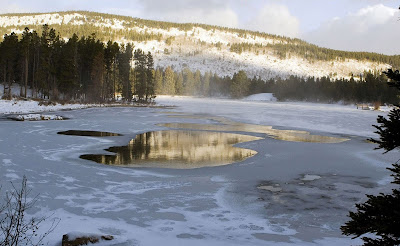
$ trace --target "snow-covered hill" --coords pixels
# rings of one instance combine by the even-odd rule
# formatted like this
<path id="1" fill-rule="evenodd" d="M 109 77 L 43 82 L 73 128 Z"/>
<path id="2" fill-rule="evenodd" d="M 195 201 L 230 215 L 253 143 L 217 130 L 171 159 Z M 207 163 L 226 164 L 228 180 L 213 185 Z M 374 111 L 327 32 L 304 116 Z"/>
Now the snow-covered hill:
<path id="1" fill-rule="evenodd" d="M 320 77 L 327 76 L 342 78 L 348 78 L 352 74 L 357 76 L 365 71 L 379 71 L 387 69 L 391 65 L 367 60 L 343 59 L 311 61 L 292 53 L 287 59 L 281 59 L 274 50 L 267 46 L 279 43 L 284 44 L 292 41 L 288 39 L 271 35 L 242 35 L 241 30 L 228 29 L 216 27 L 210 28 L 203 25 L 194 25 L 189 31 L 176 27 L 169 27 L 162 28 L 143 24 L 134 18 L 87 12 L 60 12 L 58 13 L 34 14 L 14 14 L 0 15 L 0 26 L 4 32 L 22 33 L 23 29 L 27 26 L 33 29 L 41 25 L 48 24 L 55 28 L 69 25 L 76 26 L 89 25 L 96 28 L 102 32 L 119 31 L 133 31 L 143 34 L 159 34 L 163 37 L 157 40 L 137 41 L 133 42 L 135 47 L 150 52 L 154 55 L 155 65 L 162 67 L 172 66 L 174 70 L 180 70 L 186 67 L 192 70 L 199 70 L 203 73 L 208 71 L 223 76 L 230 76 L 239 70 L 245 70 L 249 77 L 258 76 L 264 79 L 274 78 L 278 76 L 283 78 L 291 75 Z M 240 54 L 230 51 L 231 44 L 246 43 L 256 45 L 261 48 L 243 52 Z M 132 42 L 126 35 L 114 41 L 122 43 Z"/>

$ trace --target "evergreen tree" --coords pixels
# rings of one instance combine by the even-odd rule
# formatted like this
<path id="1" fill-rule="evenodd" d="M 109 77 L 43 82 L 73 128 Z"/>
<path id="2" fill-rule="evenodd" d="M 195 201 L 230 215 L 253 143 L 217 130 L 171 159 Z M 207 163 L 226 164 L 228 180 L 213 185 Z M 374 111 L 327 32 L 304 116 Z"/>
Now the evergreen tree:
<path id="1" fill-rule="evenodd" d="M 78 35 L 73 35 L 63 47 L 61 53 L 60 64 L 64 64 L 58 67 L 58 76 L 59 88 L 60 92 L 64 94 L 66 99 L 71 99 L 72 97 L 76 97 L 79 88 L 78 73 Z"/>
<path id="2" fill-rule="evenodd" d="M 341 227 L 343 234 L 348 235 L 354 235 L 355 238 L 360 237 L 366 234 L 373 234 L 374 236 L 363 236 L 364 245 L 400 245 L 400 189 L 392 189 L 392 194 L 381 194 L 377 196 L 371 195 L 367 195 L 368 199 L 364 204 L 356 204 L 357 211 L 349 214 L 351 220 Z M 388 115 L 388 120 L 380 115 L 377 120 L 380 125 L 375 125 L 378 131 L 376 133 L 380 135 L 380 140 L 370 139 L 374 142 L 379 144 L 378 149 L 383 148 L 387 152 L 400 147 L 400 108 L 394 108 Z M 385 74 L 392 80 L 390 84 L 400 90 L 400 80 L 399 71 L 394 71 L 390 70 Z M 393 174 L 394 179 L 393 183 L 400 186 L 400 165 L 396 162 L 392 168 L 388 168 Z"/>
<path id="3" fill-rule="evenodd" d="M 184 93 L 186 95 L 194 95 L 195 89 L 195 81 L 194 76 L 191 70 L 187 68 L 184 68 L 182 72 L 183 72 L 184 82 L 183 81 Z"/>
<path id="4" fill-rule="evenodd" d="M 98 52 L 96 56 L 95 56 L 93 60 L 93 64 L 91 72 L 92 88 L 93 88 L 91 94 L 91 101 L 98 102 L 100 102 L 104 100 L 104 77 L 105 71 L 104 56 L 102 52 Z"/>
<path id="5" fill-rule="evenodd" d="M 146 81 L 146 89 L 145 98 L 146 102 L 155 98 L 155 89 L 154 72 L 155 74 L 154 67 L 154 61 L 152 56 L 150 52 L 148 52 L 148 54 L 146 56 Z"/>
<path id="6" fill-rule="evenodd" d="M 175 76 L 175 93 L 178 95 L 182 95 L 183 93 L 183 76 L 182 72 L 178 72 Z"/>
<path id="7" fill-rule="evenodd" d="M 211 74 L 210 72 L 206 72 L 203 79 L 202 88 L 202 95 L 207 97 L 210 96 L 210 86 Z"/>
<path id="8" fill-rule="evenodd" d="M 157 68 L 155 72 L 155 94 L 159 95 L 160 94 L 164 94 L 163 89 L 163 72 L 161 68 Z"/>
<path id="9" fill-rule="evenodd" d="M 37 73 L 39 64 L 40 54 L 40 49 L 41 45 L 40 38 L 37 32 L 33 30 L 32 35 L 32 41 L 31 39 L 33 57 L 32 66 L 32 97 L 37 97 Z"/>
<path id="10" fill-rule="evenodd" d="M 246 71 L 240 70 L 239 72 L 234 74 L 232 79 L 232 83 L 230 89 L 232 98 L 240 98 L 247 95 L 249 91 L 250 82 L 249 81 L 245 72 Z"/>
<path id="11" fill-rule="evenodd" d="M 24 87 L 24 91 L 23 96 L 27 97 L 28 80 L 29 66 L 30 48 L 32 35 L 31 34 L 28 27 L 27 26 L 22 34 L 22 38 L 20 42 L 21 52 L 22 53 L 23 67 L 22 71 L 23 71 L 23 78 L 24 84 L 23 82 Z M 21 84 L 21 91 L 22 89 L 22 82 Z M 22 96 L 22 92 L 21 95 Z"/>
<path id="12" fill-rule="evenodd" d="M 105 89 L 107 97 L 108 98 L 112 100 L 115 100 L 116 95 L 117 81 L 117 73 L 118 75 L 117 66 L 117 58 L 120 51 L 120 48 L 117 42 L 108 41 L 106 47 L 104 51 L 104 57 L 106 69 L 105 84 Z"/>
<path id="13" fill-rule="evenodd" d="M 133 52 L 133 45 L 129 43 L 128 43 L 125 48 L 123 52 L 119 55 L 118 63 L 119 71 L 119 77 L 121 82 L 122 88 L 122 97 L 126 100 L 131 101 L 132 99 L 132 88 L 130 78 L 130 74 L 131 64 Z M 141 97 L 142 99 L 145 92 L 141 91 Z"/>
<path id="14" fill-rule="evenodd" d="M 194 85 L 194 90 L 193 94 L 201 94 L 201 89 L 202 85 L 201 80 L 201 74 L 199 70 L 197 69 L 194 75 L 194 82 L 193 87 Z"/>
<path id="15" fill-rule="evenodd" d="M 166 94 L 171 95 L 175 95 L 176 91 L 175 86 L 174 73 L 171 67 L 169 66 L 168 66 L 165 71 L 164 78 L 164 85 Z"/>
<path id="16" fill-rule="evenodd" d="M 134 75 L 134 93 L 136 96 L 138 101 L 145 101 L 146 97 L 147 83 L 147 77 L 148 75 L 146 67 L 147 65 L 147 58 L 145 54 L 141 49 L 137 49 L 134 53 L 135 66 Z"/>
<path id="17" fill-rule="evenodd" d="M 16 77 L 18 52 L 18 36 L 14 32 L 9 35 L 6 34 L 1 45 L 1 64 L 3 76 L 3 80 L 7 86 L 4 86 L 4 96 L 11 99 L 11 84 L 15 81 Z"/>

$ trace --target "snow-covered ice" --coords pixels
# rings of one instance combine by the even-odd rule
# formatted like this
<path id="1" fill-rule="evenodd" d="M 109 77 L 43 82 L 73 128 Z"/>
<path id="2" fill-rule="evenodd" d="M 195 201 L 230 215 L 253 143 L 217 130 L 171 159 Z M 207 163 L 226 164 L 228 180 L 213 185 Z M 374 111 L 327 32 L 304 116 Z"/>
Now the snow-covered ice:
<path id="1" fill-rule="evenodd" d="M 386 112 L 367 110 L 359 110 L 353 105 L 329 104 L 301 102 L 277 102 L 247 101 L 223 99 L 216 99 L 210 98 L 206 100 L 200 98 L 182 97 L 159 96 L 155 99 L 159 103 L 166 105 L 170 104 L 180 106 L 180 112 L 187 113 L 195 112 L 198 114 L 209 114 L 227 117 L 231 119 L 246 123 L 269 125 L 273 126 L 306 129 L 314 131 L 328 132 L 338 134 L 354 135 L 368 137 L 376 137 L 375 128 L 371 125 L 376 124 L 376 119 L 378 115 L 386 115 Z"/>
<path id="2" fill-rule="evenodd" d="M 380 112 L 356 110 L 351 106 L 302 103 L 256 102 L 221 99 L 206 99 L 175 97 L 161 97 L 156 100 L 163 104 L 177 105 L 176 109 L 128 108 L 92 108 L 61 112 L 69 121 L 0 121 L 0 178 L 3 191 L 10 188 L 10 181 L 17 185 L 25 174 L 33 195 L 39 194 L 35 209 L 29 211 L 29 216 L 52 215 L 41 227 L 42 232 L 49 228 L 53 219 L 60 219 L 60 223 L 46 239 L 49 245 L 59 245 L 63 234 L 74 232 L 115 236 L 116 245 L 339 245 L 360 244 L 360 240 L 352 240 L 341 235 L 339 227 L 347 220 L 348 210 L 353 208 L 356 202 L 364 201 L 366 193 L 373 194 L 390 190 L 390 186 L 382 182 L 391 174 L 385 168 L 398 159 L 398 153 L 390 153 L 383 155 L 363 139 L 374 135 L 372 126 Z M 269 125 L 281 129 L 303 129 L 315 134 L 350 138 L 350 141 L 332 144 L 326 144 L 282 141 L 260 133 L 243 133 L 263 138 L 258 140 L 239 144 L 238 147 L 256 150 L 258 154 L 241 162 L 219 167 L 178 170 L 155 168 L 134 169 L 103 165 L 78 158 L 83 154 L 105 153 L 106 148 L 125 145 L 139 133 L 167 129 L 156 124 L 169 123 L 191 123 L 214 124 L 213 116 L 221 116 L 231 120 L 245 123 Z M 90 130 L 120 133 L 124 135 L 104 138 L 60 135 L 56 132 L 68 130 Z"/>

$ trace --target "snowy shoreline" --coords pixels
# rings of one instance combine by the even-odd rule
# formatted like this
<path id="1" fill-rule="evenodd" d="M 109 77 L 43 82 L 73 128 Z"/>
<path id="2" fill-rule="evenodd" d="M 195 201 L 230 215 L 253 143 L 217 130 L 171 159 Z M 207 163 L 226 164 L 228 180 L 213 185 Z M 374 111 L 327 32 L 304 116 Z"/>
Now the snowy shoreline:
<path id="1" fill-rule="evenodd" d="M 98 104 L 62 104 L 58 103 L 54 105 L 50 105 L 46 106 L 42 105 L 37 101 L 11 100 L 0 100 L 0 117 L 9 115 L 18 114 L 40 113 L 43 112 L 51 112 L 65 110 L 71 110 L 84 109 L 98 107 L 153 107 L 158 108 L 175 107 L 170 105 L 148 105 L 139 103 L 135 104 L 123 104 L 119 103 L 105 104 L 102 103 Z"/>
<path id="2" fill-rule="evenodd" d="M 65 105 L 59 104 L 46 106 L 42 105 L 39 105 L 39 102 L 35 101 L 10 100 L 0 100 L 0 115 L 21 114 L 33 113 L 46 112 L 64 110 L 82 109 L 92 107 L 97 106 L 93 104 L 63 104 Z"/>

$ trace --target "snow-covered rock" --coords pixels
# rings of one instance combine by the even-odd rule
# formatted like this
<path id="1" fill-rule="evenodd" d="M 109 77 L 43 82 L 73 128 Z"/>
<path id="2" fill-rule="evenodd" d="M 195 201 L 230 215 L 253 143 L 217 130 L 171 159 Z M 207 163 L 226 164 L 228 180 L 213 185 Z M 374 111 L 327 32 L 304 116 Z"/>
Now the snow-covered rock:
<path id="1" fill-rule="evenodd" d="M 21 121 L 32 121 L 49 120 L 63 120 L 63 117 L 58 115 L 53 115 L 35 114 L 29 114 L 25 115 L 19 115 L 8 117 L 14 120 Z"/>
<path id="2" fill-rule="evenodd" d="M 104 235 L 89 233 L 91 234 L 79 232 L 70 232 L 70 233 L 63 235 L 62 242 L 62 246 L 77 246 L 91 244 L 96 244 L 102 241 L 110 241 L 114 239 L 114 237 L 110 235 Z"/>

